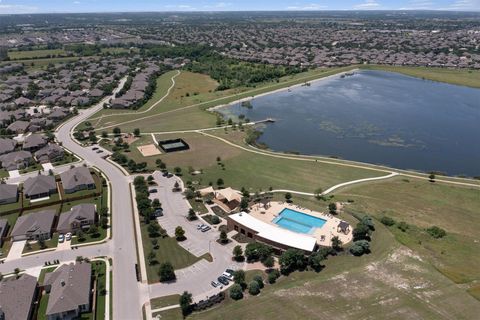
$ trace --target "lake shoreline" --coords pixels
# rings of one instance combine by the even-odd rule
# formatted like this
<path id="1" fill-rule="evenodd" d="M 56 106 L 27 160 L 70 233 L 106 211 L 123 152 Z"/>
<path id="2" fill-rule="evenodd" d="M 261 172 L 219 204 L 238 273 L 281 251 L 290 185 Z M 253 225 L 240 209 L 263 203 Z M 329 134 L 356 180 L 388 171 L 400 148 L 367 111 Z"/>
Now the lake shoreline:
<path id="1" fill-rule="evenodd" d="M 335 74 L 324 77 L 322 77 L 307 81 L 306 82 L 292 85 L 266 92 L 251 96 L 243 98 L 224 104 L 219 105 L 206 109 L 207 111 L 211 112 L 215 112 L 223 108 L 240 103 L 247 101 L 252 101 L 253 99 L 265 96 L 272 94 L 281 92 L 295 88 L 303 86 L 307 83 L 313 83 L 326 80 L 330 80 L 337 77 L 350 73 L 361 71 L 358 67 L 347 71 L 343 71 Z"/>

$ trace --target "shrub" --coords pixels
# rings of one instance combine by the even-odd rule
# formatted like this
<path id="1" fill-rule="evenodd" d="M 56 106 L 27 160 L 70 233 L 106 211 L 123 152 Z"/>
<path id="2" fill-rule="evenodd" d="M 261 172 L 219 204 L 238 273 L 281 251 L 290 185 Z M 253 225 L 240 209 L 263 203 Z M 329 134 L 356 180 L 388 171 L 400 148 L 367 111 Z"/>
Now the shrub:
<path id="1" fill-rule="evenodd" d="M 387 226 L 391 226 L 395 225 L 396 222 L 395 221 L 393 218 L 387 216 L 383 216 L 380 220 L 381 223 Z"/>
<path id="2" fill-rule="evenodd" d="M 254 276 L 253 280 L 257 282 L 261 290 L 264 286 L 264 281 L 262 276 L 261 275 L 258 275 Z"/>
<path id="3" fill-rule="evenodd" d="M 436 239 L 438 239 L 446 236 L 446 234 L 447 234 L 445 230 L 441 228 L 436 226 L 433 226 L 427 229 L 426 230 L 429 235 Z"/>
<path id="4" fill-rule="evenodd" d="M 406 232 L 409 228 L 409 226 L 406 222 L 402 221 L 397 224 L 398 230 L 399 228 L 402 232 Z"/>
<path id="5" fill-rule="evenodd" d="M 370 243 L 366 240 L 360 240 L 355 242 L 354 242 L 350 250 L 351 253 L 356 256 L 360 256 L 366 253 L 369 253 L 370 251 Z"/>
<path id="6" fill-rule="evenodd" d="M 230 297 L 235 300 L 239 300 L 243 298 L 243 292 L 242 287 L 238 284 L 234 284 L 230 289 Z"/>
<path id="7" fill-rule="evenodd" d="M 160 282 L 166 282 L 171 281 L 176 279 L 175 272 L 174 274 L 174 269 L 171 263 L 169 262 L 165 262 L 160 265 L 159 274 L 160 278 Z"/>
<path id="8" fill-rule="evenodd" d="M 260 293 L 260 288 L 259 284 L 255 281 L 251 281 L 249 284 L 249 289 L 248 291 L 250 295 L 256 295 Z"/>
<path id="9" fill-rule="evenodd" d="M 307 260 L 304 255 L 302 251 L 295 249 L 288 249 L 281 255 L 279 259 L 280 269 L 283 274 L 288 274 L 296 270 L 304 270 L 307 265 Z"/>

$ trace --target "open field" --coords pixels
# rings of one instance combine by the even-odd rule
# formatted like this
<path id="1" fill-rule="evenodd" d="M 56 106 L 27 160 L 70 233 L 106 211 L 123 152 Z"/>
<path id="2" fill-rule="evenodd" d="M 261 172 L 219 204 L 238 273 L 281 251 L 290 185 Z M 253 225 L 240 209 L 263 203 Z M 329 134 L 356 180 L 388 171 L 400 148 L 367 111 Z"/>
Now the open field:
<path id="1" fill-rule="evenodd" d="M 395 178 L 390 180 L 348 187 L 340 191 L 335 198 L 339 200 L 350 199 L 356 201 L 346 207 L 348 211 L 368 213 L 376 217 L 388 216 L 393 218 L 397 221 L 403 221 L 412 225 L 406 232 L 402 232 L 396 227 L 391 227 L 393 233 L 399 241 L 430 259 L 437 269 L 456 282 L 465 283 L 480 279 L 480 272 L 478 268 L 480 257 L 476 252 L 480 252 L 480 239 L 477 234 L 480 226 L 480 190 L 474 188 L 458 187 L 421 181 L 414 179 Z M 441 239 L 433 239 L 423 230 L 434 225 L 447 230 L 447 236 Z"/>
<path id="2" fill-rule="evenodd" d="M 326 268 L 318 274 L 313 272 L 296 272 L 285 278 L 281 278 L 276 285 L 267 285 L 258 297 L 252 297 L 236 302 L 229 299 L 219 307 L 193 315 L 191 319 L 273 319 L 304 319 L 308 318 L 355 319 L 364 319 L 381 313 L 384 319 L 467 319 L 475 317 L 475 313 L 480 311 L 480 303 L 456 286 L 407 248 L 397 245 L 392 235 L 380 224 L 374 234 L 371 254 L 363 257 L 344 256 L 332 257 L 326 263 Z"/>
<path id="3" fill-rule="evenodd" d="M 366 69 L 381 70 L 395 72 L 415 77 L 427 79 L 435 81 L 443 82 L 460 85 L 472 87 L 480 88 L 480 71 L 476 70 L 460 69 L 437 68 L 419 67 L 390 66 L 389 66 L 370 65 L 360 67 Z"/>
<path id="4" fill-rule="evenodd" d="M 179 304 L 179 301 L 180 295 L 176 294 L 177 295 L 171 295 L 158 298 L 155 298 L 150 300 L 152 309 L 156 309 L 168 306 Z"/>
<path id="5" fill-rule="evenodd" d="M 40 50 L 18 51 L 9 51 L 8 53 L 8 57 L 12 60 L 37 59 L 35 58 L 50 58 L 55 57 L 59 55 L 66 55 L 66 51 L 62 49 L 40 49 Z"/>

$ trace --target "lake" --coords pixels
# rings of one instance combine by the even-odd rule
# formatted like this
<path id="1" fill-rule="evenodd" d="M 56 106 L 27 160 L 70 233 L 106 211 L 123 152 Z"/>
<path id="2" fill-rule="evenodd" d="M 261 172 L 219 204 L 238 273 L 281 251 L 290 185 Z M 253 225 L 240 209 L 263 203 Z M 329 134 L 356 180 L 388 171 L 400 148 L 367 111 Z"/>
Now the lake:
<path id="1" fill-rule="evenodd" d="M 452 175 L 480 176 L 480 89 L 471 88 L 424 80 L 390 72 L 363 70 L 343 78 L 339 76 L 314 82 L 307 86 L 301 86 L 254 98 L 251 102 L 253 108 L 249 109 L 238 103 L 218 109 L 226 118 L 242 115 L 251 120 L 262 120 L 270 117 L 276 119 L 275 123 L 262 126 L 263 135 L 258 140 L 274 151 L 295 152 L 308 155 L 334 156 L 345 159 L 390 166 L 401 169 L 410 169 L 428 172 L 437 171 Z"/>

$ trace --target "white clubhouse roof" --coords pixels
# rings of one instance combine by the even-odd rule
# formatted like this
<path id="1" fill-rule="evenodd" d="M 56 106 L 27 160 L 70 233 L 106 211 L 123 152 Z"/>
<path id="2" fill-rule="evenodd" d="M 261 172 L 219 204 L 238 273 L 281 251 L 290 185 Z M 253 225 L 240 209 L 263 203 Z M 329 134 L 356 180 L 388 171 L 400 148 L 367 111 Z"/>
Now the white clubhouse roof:
<path id="1" fill-rule="evenodd" d="M 284 229 L 264 222 L 244 212 L 230 215 L 229 218 L 242 225 L 257 232 L 259 237 L 281 244 L 294 248 L 310 252 L 314 250 L 316 243 L 316 238 Z"/>

